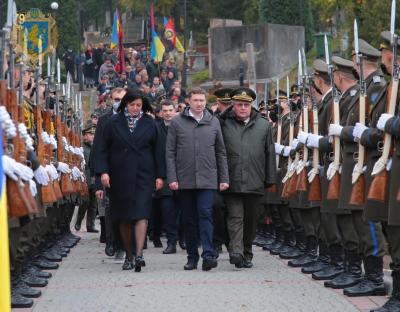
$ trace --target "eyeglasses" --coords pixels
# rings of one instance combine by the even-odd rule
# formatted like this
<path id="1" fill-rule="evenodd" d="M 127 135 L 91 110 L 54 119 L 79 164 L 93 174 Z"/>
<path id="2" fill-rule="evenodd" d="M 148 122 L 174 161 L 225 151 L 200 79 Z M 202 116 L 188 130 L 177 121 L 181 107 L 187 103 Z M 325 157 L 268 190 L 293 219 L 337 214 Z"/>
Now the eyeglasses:
<path id="1" fill-rule="evenodd" d="M 114 98 L 114 102 L 118 102 L 122 100 L 119 98 Z"/>

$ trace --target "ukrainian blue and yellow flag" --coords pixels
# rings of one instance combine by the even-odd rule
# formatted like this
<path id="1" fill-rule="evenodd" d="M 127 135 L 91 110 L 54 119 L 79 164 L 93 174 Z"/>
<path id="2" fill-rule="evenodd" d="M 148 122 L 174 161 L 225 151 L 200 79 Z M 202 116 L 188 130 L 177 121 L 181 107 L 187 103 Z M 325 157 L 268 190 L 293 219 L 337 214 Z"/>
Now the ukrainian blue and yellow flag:
<path id="1" fill-rule="evenodd" d="M 8 223 L 7 204 L 5 176 L 1 159 L 3 154 L 2 130 L 0 127 L 0 192 L 1 190 L 0 197 L 0 283 L 1 287 L 0 296 L 0 311 L 11 311 L 11 302 L 10 279 L 9 249 L 8 228 Z"/>
<path id="2" fill-rule="evenodd" d="M 121 27 L 120 20 L 118 12 L 118 10 L 116 10 L 114 14 L 114 17 L 112 29 L 111 41 L 110 48 L 113 49 L 118 46 L 119 42 L 120 31 Z"/>
<path id="3" fill-rule="evenodd" d="M 155 61 L 162 62 L 165 49 L 164 45 L 158 35 L 155 29 L 154 12 L 154 8 L 153 3 L 151 3 L 150 10 L 150 21 L 152 34 L 151 51 L 151 58 Z"/>

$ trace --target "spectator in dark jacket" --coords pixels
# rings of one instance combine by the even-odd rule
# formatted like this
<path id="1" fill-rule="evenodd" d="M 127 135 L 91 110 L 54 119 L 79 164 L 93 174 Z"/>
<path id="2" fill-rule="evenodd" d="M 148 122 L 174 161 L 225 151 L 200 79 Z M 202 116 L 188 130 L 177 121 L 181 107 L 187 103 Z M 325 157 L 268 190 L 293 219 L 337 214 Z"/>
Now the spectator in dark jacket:
<path id="1" fill-rule="evenodd" d="M 203 251 L 202 256 L 203 260 L 202 269 L 207 271 L 217 266 L 216 254 L 213 245 L 213 226 L 212 217 L 213 195 L 215 190 L 225 191 L 229 186 L 229 179 L 227 170 L 226 153 L 219 122 L 206 108 L 206 94 L 203 89 L 194 88 L 189 95 L 190 106 L 172 120 L 168 131 L 166 152 L 167 162 L 167 181 L 171 189 L 178 192 L 178 201 L 182 208 L 183 219 L 188 257 L 188 263 L 183 267 L 186 271 L 196 269 L 199 258 L 198 249 L 198 234 L 199 232 Z"/>

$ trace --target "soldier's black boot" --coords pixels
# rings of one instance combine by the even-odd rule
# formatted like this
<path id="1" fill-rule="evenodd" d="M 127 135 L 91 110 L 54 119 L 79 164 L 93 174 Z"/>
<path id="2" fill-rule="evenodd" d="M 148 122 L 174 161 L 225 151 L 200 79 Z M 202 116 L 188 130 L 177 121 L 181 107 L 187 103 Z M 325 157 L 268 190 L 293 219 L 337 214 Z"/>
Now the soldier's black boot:
<path id="1" fill-rule="evenodd" d="M 361 280 L 359 283 L 354 286 L 347 288 L 343 290 L 344 295 L 351 297 L 366 296 L 382 296 L 386 295 L 386 291 L 383 278 L 383 258 L 381 257 L 370 256 L 364 259 L 365 276 Z"/>
<path id="2" fill-rule="evenodd" d="M 270 254 L 274 255 L 278 255 L 283 251 L 285 251 L 288 247 L 288 232 L 283 232 L 282 235 L 281 240 L 281 244 L 280 244 L 275 248 L 271 248 L 270 250 Z"/>
<path id="3" fill-rule="evenodd" d="M 316 280 L 330 280 L 334 278 L 344 271 L 344 264 L 342 251 L 340 246 L 331 246 L 330 251 L 330 265 L 326 267 L 319 271 L 315 272 L 312 274 L 312 278 Z"/>
<path id="4" fill-rule="evenodd" d="M 281 228 L 279 227 L 275 227 L 274 225 L 273 232 L 273 233 L 268 241 L 266 241 L 264 245 L 262 247 L 263 250 L 265 250 L 269 251 L 271 248 L 277 241 L 279 237 L 279 233 L 281 232 Z"/>
<path id="5" fill-rule="evenodd" d="M 307 240 L 307 245 L 306 252 L 301 257 L 289 261 L 288 264 L 291 267 L 303 267 L 311 264 L 317 260 L 318 256 L 317 252 L 318 248 L 318 242 L 316 238 L 314 237 L 309 237 Z"/>
<path id="6" fill-rule="evenodd" d="M 393 288 L 391 297 L 390 298 L 382 307 L 375 309 L 371 310 L 371 312 L 400 312 L 400 271 L 392 271 L 393 284 Z"/>
<path id="7" fill-rule="evenodd" d="M 284 235 L 282 231 L 280 230 L 277 231 L 277 232 L 275 241 L 270 245 L 268 245 L 268 249 L 265 249 L 270 251 L 275 250 L 281 248 L 282 245 L 284 241 Z M 265 245 L 263 248 L 264 249 Z"/>
<path id="8" fill-rule="evenodd" d="M 299 249 L 298 250 L 295 234 L 294 232 L 288 232 L 290 233 L 286 233 L 287 237 L 287 239 L 286 248 L 285 248 L 280 252 L 279 257 L 283 259 L 294 259 L 299 257 L 302 255 Z"/>
<path id="9" fill-rule="evenodd" d="M 329 281 L 325 281 L 324 286 L 329 287 L 336 289 L 342 289 L 353 286 L 360 282 L 362 278 L 361 258 L 358 254 L 349 253 L 345 255 L 345 271 L 338 275 L 334 279 Z"/>
<path id="10" fill-rule="evenodd" d="M 301 232 L 295 234 L 296 240 L 296 244 L 295 248 L 292 248 L 289 252 L 282 255 L 281 253 L 280 257 L 284 259 L 296 259 L 304 255 L 306 251 L 306 239 L 304 235 L 305 234 Z"/>
<path id="11" fill-rule="evenodd" d="M 11 307 L 14 308 L 29 308 L 33 306 L 33 300 L 25 297 L 18 293 L 13 290 L 11 292 Z"/>
<path id="12" fill-rule="evenodd" d="M 328 266 L 330 262 L 330 258 L 327 246 L 326 245 L 323 241 L 319 241 L 319 255 L 316 261 L 310 265 L 306 266 L 301 269 L 302 273 L 307 274 L 311 274 L 320 271 Z"/>

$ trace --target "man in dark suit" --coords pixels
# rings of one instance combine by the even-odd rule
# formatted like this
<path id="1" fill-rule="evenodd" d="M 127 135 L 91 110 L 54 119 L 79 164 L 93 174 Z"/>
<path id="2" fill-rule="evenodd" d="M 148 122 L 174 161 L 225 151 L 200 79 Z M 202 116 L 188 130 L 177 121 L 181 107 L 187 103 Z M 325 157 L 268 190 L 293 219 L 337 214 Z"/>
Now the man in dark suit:
<path id="1" fill-rule="evenodd" d="M 97 176 L 95 188 L 96 190 L 96 197 L 100 200 L 99 204 L 105 206 L 105 217 L 106 239 L 106 244 L 105 251 L 106 255 L 111 256 L 115 255 L 115 260 L 119 262 L 124 261 L 124 253 L 120 237 L 118 224 L 113 224 L 110 215 L 109 199 L 103 188 L 100 181 L 100 177 Z M 103 133 L 106 123 L 113 114 L 116 114 L 121 100 L 127 91 L 122 88 L 116 88 L 112 90 L 111 97 L 113 102 L 113 106 L 111 110 L 99 118 L 93 142 L 93 147 L 91 160 L 94 162 L 97 157 L 99 151 L 104 143 L 103 138 Z M 90 167 L 95 168 L 95 164 L 91 164 Z"/>

